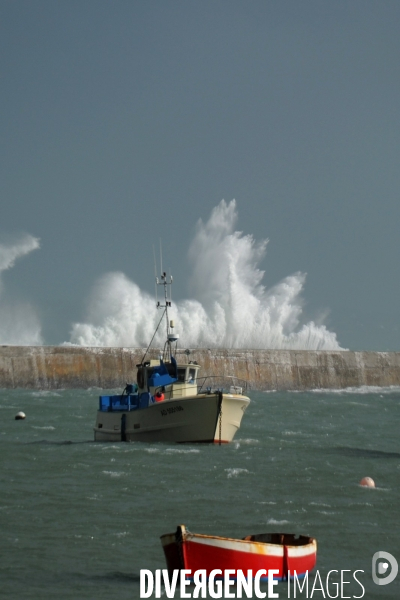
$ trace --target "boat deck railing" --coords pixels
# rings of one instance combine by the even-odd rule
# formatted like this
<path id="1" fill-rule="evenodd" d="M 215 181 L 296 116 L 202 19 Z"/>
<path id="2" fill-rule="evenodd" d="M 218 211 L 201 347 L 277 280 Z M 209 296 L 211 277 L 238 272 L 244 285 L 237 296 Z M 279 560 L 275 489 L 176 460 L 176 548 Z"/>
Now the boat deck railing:
<path id="1" fill-rule="evenodd" d="M 210 375 L 202 378 L 198 378 L 197 381 L 198 393 L 209 393 L 217 391 L 226 392 L 234 394 L 242 395 L 250 389 L 249 381 L 234 376 Z"/>

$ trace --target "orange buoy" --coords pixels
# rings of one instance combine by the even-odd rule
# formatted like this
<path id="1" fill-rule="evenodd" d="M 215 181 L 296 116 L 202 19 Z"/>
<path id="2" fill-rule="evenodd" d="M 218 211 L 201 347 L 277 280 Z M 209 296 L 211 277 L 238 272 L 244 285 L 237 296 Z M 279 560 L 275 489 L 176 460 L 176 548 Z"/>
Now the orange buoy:
<path id="1" fill-rule="evenodd" d="M 164 400 L 164 394 L 161 392 L 157 392 L 154 397 L 156 402 L 160 402 Z"/>
<path id="2" fill-rule="evenodd" d="M 369 477 L 364 477 L 360 482 L 360 486 L 366 487 L 375 488 L 375 483 L 373 479 Z"/>

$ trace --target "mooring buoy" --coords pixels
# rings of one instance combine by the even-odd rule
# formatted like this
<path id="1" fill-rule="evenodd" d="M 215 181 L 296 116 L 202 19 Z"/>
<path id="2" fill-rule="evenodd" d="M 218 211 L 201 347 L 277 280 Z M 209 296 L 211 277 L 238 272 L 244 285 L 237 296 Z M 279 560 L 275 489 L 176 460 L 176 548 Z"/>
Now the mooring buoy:
<path id="1" fill-rule="evenodd" d="M 375 488 L 375 483 L 373 479 L 369 477 L 364 477 L 360 482 L 360 486 L 366 487 Z"/>

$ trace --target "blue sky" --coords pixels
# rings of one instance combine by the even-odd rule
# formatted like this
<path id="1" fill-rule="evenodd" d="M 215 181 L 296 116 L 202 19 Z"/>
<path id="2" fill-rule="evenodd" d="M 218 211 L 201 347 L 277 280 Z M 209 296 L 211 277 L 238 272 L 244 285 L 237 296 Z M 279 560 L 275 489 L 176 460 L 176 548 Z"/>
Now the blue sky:
<path id="1" fill-rule="evenodd" d="M 0 1 L 2 104 L 0 146 L 1 249 L 0 343 L 26 342 L 20 327 L 40 329 L 40 342 L 53 345 L 70 340 L 74 324 L 92 322 L 88 306 L 100 277 L 118 271 L 149 295 L 153 292 L 153 247 L 162 239 L 164 259 L 175 275 L 174 296 L 178 301 L 192 297 L 190 251 L 199 218 L 206 224 L 221 201 L 236 200 L 236 229 L 260 244 L 268 237 L 269 243 L 257 266 L 265 272 L 262 282 L 267 290 L 298 272 L 308 274 L 295 304 L 303 309 L 295 329 L 312 320 L 336 333 L 340 346 L 356 350 L 399 350 L 399 223 L 400 73 L 399 3 L 395 1 L 320 2 L 316 1 L 148 1 Z M 40 240 L 40 247 L 11 260 L 12 249 L 30 248 L 27 235 Z"/>

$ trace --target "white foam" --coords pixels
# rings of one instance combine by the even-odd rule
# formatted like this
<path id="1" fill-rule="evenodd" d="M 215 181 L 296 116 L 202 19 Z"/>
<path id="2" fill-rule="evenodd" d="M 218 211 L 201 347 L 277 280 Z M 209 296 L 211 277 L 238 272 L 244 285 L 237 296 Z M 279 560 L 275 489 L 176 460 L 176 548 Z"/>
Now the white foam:
<path id="1" fill-rule="evenodd" d="M 103 470 L 102 472 L 106 475 L 111 476 L 109 477 L 117 478 L 122 476 L 126 474 L 123 472 L 113 471 Z"/>
<path id="2" fill-rule="evenodd" d="M 224 470 L 229 474 L 227 476 L 228 478 L 237 477 L 242 474 L 246 473 L 250 473 L 249 472 L 247 469 L 241 468 L 228 468 Z"/>
<path id="3" fill-rule="evenodd" d="M 41 390 L 39 391 L 35 391 L 31 392 L 31 395 L 34 397 L 44 398 L 47 397 L 59 397 L 62 395 L 61 394 L 53 390 Z"/>
<path id="4" fill-rule="evenodd" d="M 316 511 L 320 514 L 326 515 L 330 516 L 329 515 L 341 514 L 340 512 L 332 511 Z"/>
<path id="5" fill-rule="evenodd" d="M 187 449 L 177 448 L 178 449 L 172 448 L 167 448 L 165 451 L 166 454 L 195 454 L 200 453 L 200 450 L 198 449 L 191 448 Z"/>
<path id="6" fill-rule="evenodd" d="M 287 277 L 268 290 L 261 284 L 264 273 L 258 266 L 265 256 L 268 239 L 256 243 L 252 236 L 235 230 L 237 218 L 236 204 L 234 200 L 227 204 L 223 201 L 213 209 L 209 220 L 204 224 L 200 219 L 189 253 L 191 271 L 190 290 L 193 299 L 182 300 L 173 305 L 169 315 L 176 321 L 176 330 L 180 335 L 180 346 L 192 348 L 201 347 L 340 350 L 335 333 L 328 331 L 323 324 L 318 325 L 312 321 L 301 324 L 302 304 L 301 296 L 306 275 L 299 272 Z M 121 272 L 106 273 L 97 281 L 91 293 L 86 323 L 74 323 L 69 343 L 87 346 L 119 346 L 146 347 L 153 334 L 161 315 L 155 309 L 154 299 L 144 292 Z M 160 346 L 164 344 L 164 331 L 160 332 L 155 337 L 154 344 Z"/>
<path id="7" fill-rule="evenodd" d="M 372 386 L 367 386 L 363 386 L 332 389 L 324 388 L 312 389 L 314 390 L 307 390 L 311 393 L 316 393 L 339 394 L 343 395 L 346 394 L 358 394 L 356 395 L 365 394 L 365 395 L 372 394 L 378 394 L 382 397 L 386 394 L 398 394 L 400 391 L 400 386 L 388 386 L 384 387 Z"/>
<path id="8" fill-rule="evenodd" d="M 273 518 L 269 518 L 267 522 L 269 524 L 280 525 L 284 524 L 288 524 L 290 522 L 287 520 L 277 520 Z"/>

